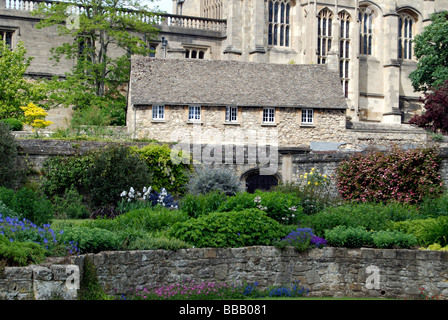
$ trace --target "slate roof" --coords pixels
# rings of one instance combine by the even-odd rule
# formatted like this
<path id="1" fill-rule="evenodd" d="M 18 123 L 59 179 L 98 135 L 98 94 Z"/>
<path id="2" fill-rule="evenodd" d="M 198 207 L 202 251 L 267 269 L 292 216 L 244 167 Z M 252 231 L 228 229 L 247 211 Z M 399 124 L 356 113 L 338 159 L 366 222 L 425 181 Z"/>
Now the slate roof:
<path id="1" fill-rule="evenodd" d="M 346 109 L 347 105 L 343 92 L 338 72 L 329 72 L 324 65 L 276 64 L 196 59 L 163 59 L 133 56 L 131 67 L 131 103 L 136 106 L 141 105 L 163 104 L 170 105 L 186 105 L 195 104 L 216 106 L 267 107 L 285 107 L 339 109 Z"/>

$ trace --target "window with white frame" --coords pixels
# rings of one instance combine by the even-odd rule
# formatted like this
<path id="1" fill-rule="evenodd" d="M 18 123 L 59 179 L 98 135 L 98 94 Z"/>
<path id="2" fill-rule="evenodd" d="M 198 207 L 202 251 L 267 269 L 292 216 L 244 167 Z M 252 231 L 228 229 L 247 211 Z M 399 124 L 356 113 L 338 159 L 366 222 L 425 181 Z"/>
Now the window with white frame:
<path id="1" fill-rule="evenodd" d="M 313 124 L 313 118 L 314 114 L 313 113 L 313 109 L 302 109 L 302 113 L 301 122 L 303 124 Z"/>
<path id="2" fill-rule="evenodd" d="M 233 107 L 227 106 L 229 107 L 226 107 L 225 121 L 228 122 L 237 122 L 238 118 L 238 109 L 237 107 Z"/>
<path id="3" fill-rule="evenodd" d="M 155 120 L 164 120 L 165 118 L 165 106 L 163 105 L 153 105 L 152 108 L 152 119 Z"/>
<path id="4" fill-rule="evenodd" d="M 344 94 L 347 99 L 348 95 L 349 74 L 350 56 L 350 15 L 346 11 L 342 11 L 339 15 L 340 25 L 340 40 L 339 38 L 340 46 L 339 54 L 340 70 L 340 76 Z"/>
<path id="5" fill-rule="evenodd" d="M 281 46 L 285 47 L 289 47 L 290 43 L 290 5 L 289 0 L 270 0 L 268 4 L 268 45 Z"/>
<path id="6" fill-rule="evenodd" d="M 264 108 L 263 111 L 263 123 L 275 123 L 275 108 Z"/>
<path id="7" fill-rule="evenodd" d="M 359 11 L 360 36 L 360 54 L 365 55 L 372 55 L 373 43 L 373 23 L 374 11 L 369 8 L 360 8 Z"/>
<path id="8" fill-rule="evenodd" d="M 327 55 L 331 48 L 333 36 L 332 35 L 332 29 L 333 13 L 326 8 L 321 10 L 318 17 L 318 41 L 317 48 L 318 64 L 325 64 L 327 59 Z"/>
<path id="9" fill-rule="evenodd" d="M 189 106 L 188 120 L 191 121 L 200 121 L 201 119 L 201 107 L 199 106 Z"/>
<path id="10" fill-rule="evenodd" d="M 11 50 L 12 48 L 13 42 L 12 42 L 14 31 L 8 30 L 0 30 L 0 40 L 5 42 L 7 47 L 9 47 Z"/>
<path id="11" fill-rule="evenodd" d="M 398 59 L 412 59 L 413 55 L 413 47 L 412 43 L 413 39 L 413 30 L 415 23 L 415 21 L 412 16 L 406 13 L 402 13 L 399 17 L 398 28 Z"/>

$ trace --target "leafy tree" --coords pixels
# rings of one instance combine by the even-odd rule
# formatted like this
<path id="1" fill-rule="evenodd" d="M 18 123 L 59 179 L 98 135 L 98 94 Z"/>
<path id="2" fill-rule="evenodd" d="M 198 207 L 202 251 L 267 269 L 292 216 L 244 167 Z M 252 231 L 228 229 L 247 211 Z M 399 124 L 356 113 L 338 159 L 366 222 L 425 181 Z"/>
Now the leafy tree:
<path id="1" fill-rule="evenodd" d="M 418 61 L 417 69 L 410 74 L 410 78 L 413 86 L 416 91 L 421 91 L 425 92 L 429 90 L 436 89 L 442 85 L 448 78 L 448 11 L 435 14 L 431 16 L 432 23 L 424 28 L 423 32 L 415 37 L 414 42 L 414 54 Z"/>
<path id="2" fill-rule="evenodd" d="M 431 93 L 425 94 L 424 105 L 424 111 L 421 115 L 417 115 L 411 118 L 409 121 L 410 124 L 414 124 L 427 130 L 432 131 L 436 133 L 439 132 L 443 134 L 448 134 L 448 80 L 446 80 L 442 87 Z"/>
<path id="3" fill-rule="evenodd" d="M 26 105 L 31 102 L 38 103 L 42 101 L 46 98 L 46 91 L 44 83 L 40 82 L 32 82 L 25 79 L 24 75 L 32 60 L 32 57 L 26 57 L 26 50 L 22 42 L 18 43 L 16 48 L 12 50 L 7 46 L 5 41 L 0 41 L 0 119 L 9 118 L 17 118 L 23 120 L 24 114 L 20 107 Z"/>
<path id="4" fill-rule="evenodd" d="M 63 58 L 76 61 L 74 66 L 63 82 L 56 78 L 51 83 L 52 93 L 50 97 L 54 103 L 79 108 L 95 106 L 108 110 L 108 113 L 117 113 L 117 104 L 122 113 L 125 109 L 125 100 L 121 91 L 129 80 L 130 62 L 130 54 L 147 55 L 151 51 L 145 40 L 153 38 L 158 31 L 151 22 L 154 14 L 137 1 L 129 0 L 69 0 L 64 2 L 53 3 L 52 6 L 41 5 L 33 13 L 43 19 L 37 24 L 37 28 L 56 26 L 60 35 L 70 37 L 73 41 L 51 49 L 52 59 L 58 62 Z"/>

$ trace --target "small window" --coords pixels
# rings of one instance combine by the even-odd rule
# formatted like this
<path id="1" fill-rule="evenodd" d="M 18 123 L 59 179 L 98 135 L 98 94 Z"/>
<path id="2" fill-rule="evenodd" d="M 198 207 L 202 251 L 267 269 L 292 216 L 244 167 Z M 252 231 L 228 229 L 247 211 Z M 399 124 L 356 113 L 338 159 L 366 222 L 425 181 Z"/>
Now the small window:
<path id="1" fill-rule="evenodd" d="M 14 31 L 8 31 L 0 30 L 0 35 L 1 41 L 5 41 L 7 47 L 11 49 L 12 49 L 12 44 L 13 46 L 12 40 Z"/>
<path id="2" fill-rule="evenodd" d="M 313 124 L 313 110 L 311 109 L 303 109 L 302 112 L 302 118 L 301 120 L 302 124 Z"/>
<path id="3" fill-rule="evenodd" d="M 237 122 L 238 107 L 226 107 L 226 112 L 225 121 L 228 122 Z"/>
<path id="4" fill-rule="evenodd" d="M 165 106 L 161 105 L 154 105 L 152 108 L 152 119 L 155 120 L 163 120 L 165 119 L 164 114 L 165 116 Z"/>
<path id="5" fill-rule="evenodd" d="M 263 111 L 263 123 L 275 123 L 275 109 L 273 108 L 264 108 Z"/>
<path id="6" fill-rule="evenodd" d="M 150 45 L 149 48 L 151 51 L 149 54 L 149 57 L 155 57 L 156 55 L 156 46 L 154 45 Z"/>
<path id="7" fill-rule="evenodd" d="M 189 106 L 189 110 L 188 119 L 190 121 L 200 121 L 201 119 L 201 107 L 199 106 Z"/>

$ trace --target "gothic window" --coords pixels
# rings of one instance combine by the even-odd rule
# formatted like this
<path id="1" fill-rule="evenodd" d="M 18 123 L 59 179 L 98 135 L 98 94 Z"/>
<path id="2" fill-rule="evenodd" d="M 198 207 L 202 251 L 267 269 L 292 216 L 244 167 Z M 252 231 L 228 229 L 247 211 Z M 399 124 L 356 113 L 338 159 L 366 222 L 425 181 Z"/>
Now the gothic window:
<path id="1" fill-rule="evenodd" d="M 13 35 L 14 31 L 4 30 L 0 30 L 0 36 L 1 40 L 5 42 L 7 47 L 8 46 L 11 50 L 13 43 L 12 44 Z"/>
<path id="2" fill-rule="evenodd" d="M 406 14 L 400 14 L 398 24 L 398 59 L 412 59 L 413 55 L 413 46 L 412 44 L 415 21 L 411 15 L 404 13 Z"/>
<path id="3" fill-rule="evenodd" d="M 263 111 L 263 123 L 275 123 L 275 109 L 273 108 L 264 108 Z"/>
<path id="4" fill-rule="evenodd" d="M 236 107 L 226 107 L 225 121 L 228 122 L 237 122 L 238 108 Z"/>
<path id="5" fill-rule="evenodd" d="M 340 36 L 339 41 L 340 49 L 339 47 L 340 76 L 343 89 L 346 99 L 348 96 L 349 72 L 350 62 L 350 23 L 351 19 L 349 14 L 345 11 L 339 12 L 340 27 Z"/>
<path id="6" fill-rule="evenodd" d="M 313 124 L 313 109 L 303 109 L 302 112 L 301 123 L 304 124 Z"/>
<path id="7" fill-rule="evenodd" d="M 164 120 L 165 118 L 165 106 L 161 105 L 153 105 L 152 110 L 152 119 L 155 120 Z"/>
<path id="8" fill-rule="evenodd" d="M 222 19 L 222 14 L 223 8 L 222 1 L 218 0 L 202 0 L 202 8 L 203 17 L 207 18 Z"/>
<path id="9" fill-rule="evenodd" d="M 367 55 L 372 55 L 373 41 L 373 19 L 374 11 L 369 8 L 360 8 L 359 11 L 360 33 L 360 54 Z"/>
<path id="10" fill-rule="evenodd" d="M 190 50 L 188 49 L 187 48 L 185 57 L 188 59 L 188 58 L 193 59 L 204 59 L 205 55 L 205 51 L 203 50 L 198 49 L 194 49 Z"/>
<path id="11" fill-rule="evenodd" d="M 199 106 L 189 106 L 188 120 L 191 121 L 200 121 L 201 119 L 201 107 Z"/>
<path id="12" fill-rule="evenodd" d="M 327 55 L 331 48 L 332 42 L 332 25 L 333 15 L 331 11 L 327 9 L 324 9 L 320 11 L 318 18 L 318 41 L 317 48 L 318 64 L 325 64 L 327 59 Z"/>
<path id="13" fill-rule="evenodd" d="M 269 45 L 286 47 L 290 47 L 290 5 L 289 0 L 270 0 L 268 4 L 268 43 Z"/>

